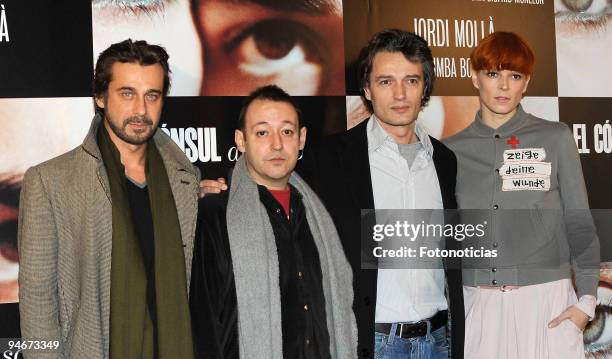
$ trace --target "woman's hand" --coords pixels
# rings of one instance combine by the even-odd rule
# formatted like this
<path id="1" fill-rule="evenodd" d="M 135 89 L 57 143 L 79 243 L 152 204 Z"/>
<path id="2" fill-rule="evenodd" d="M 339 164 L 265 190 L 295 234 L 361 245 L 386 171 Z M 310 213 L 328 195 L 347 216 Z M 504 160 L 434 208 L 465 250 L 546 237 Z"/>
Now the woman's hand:
<path id="1" fill-rule="evenodd" d="M 570 306 L 563 312 L 558 316 L 551 321 L 548 325 L 549 328 L 553 328 L 559 325 L 562 321 L 567 320 L 571 320 L 574 324 L 577 327 L 581 330 L 584 330 L 589 320 L 589 316 L 581 310 L 574 306 Z"/>

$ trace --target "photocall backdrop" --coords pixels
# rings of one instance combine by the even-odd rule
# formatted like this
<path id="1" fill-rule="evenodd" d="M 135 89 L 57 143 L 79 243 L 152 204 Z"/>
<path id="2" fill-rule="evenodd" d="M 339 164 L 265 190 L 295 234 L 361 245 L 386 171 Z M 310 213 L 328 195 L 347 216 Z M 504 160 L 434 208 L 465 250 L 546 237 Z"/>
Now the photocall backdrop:
<path id="1" fill-rule="evenodd" d="M 543 0 L 239 0 L 94 0 L 90 3 L 61 0 L 0 0 L 0 304 L 0 337 L 19 337 L 17 223 L 20 183 L 26 169 L 80 145 L 93 115 L 91 88 L 94 62 L 100 52 L 111 44 L 131 37 L 162 45 L 170 54 L 172 85 L 160 124 L 208 179 L 226 175 L 236 157 L 232 134 L 242 98 L 260 85 L 275 83 L 297 97 L 309 129 L 309 139 L 346 130 L 369 116 L 360 99 L 355 64 L 360 50 L 375 32 L 390 27 L 416 32 L 428 41 L 435 58 L 437 80 L 431 102 L 418 119 L 437 139 L 453 135 L 470 124 L 478 107 L 477 93 L 470 82 L 469 54 L 482 38 L 494 30 L 514 31 L 524 36 L 532 45 L 537 55 L 536 67 L 523 103 L 525 110 L 548 120 L 566 122 L 573 131 L 580 154 L 591 206 L 600 210 L 612 207 L 612 190 L 608 183 L 612 172 L 612 69 L 612 0 Z M 602 266 L 596 317 L 584 335 L 590 357 L 612 357 L 612 320 L 608 320 L 612 298 L 612 267 L 608 267 L 607 251 L 602 249 Z M 601 238 L 602 247 L 608 247 L 609 238 Z"/>

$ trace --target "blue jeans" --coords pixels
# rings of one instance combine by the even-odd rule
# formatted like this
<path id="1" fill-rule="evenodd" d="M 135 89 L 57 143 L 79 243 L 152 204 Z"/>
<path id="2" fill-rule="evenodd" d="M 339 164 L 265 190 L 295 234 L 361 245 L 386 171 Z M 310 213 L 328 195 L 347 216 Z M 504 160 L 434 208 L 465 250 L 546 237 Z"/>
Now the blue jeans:
<path id="1" fill-rule="evenodd" d="M 378 359 L 437 359 L 448 358 L 449 349 L 448 342 L 446 338 L 446 329 L 444 326 L 432 332 L 428 332 L 425 336 L 406 339 L 401 338 L 395 335 L 391 335 L 379 333 L 375 333 L 375 358 Z M 394 323 L 390 333 L 396 333 L 396 325 Z"/>

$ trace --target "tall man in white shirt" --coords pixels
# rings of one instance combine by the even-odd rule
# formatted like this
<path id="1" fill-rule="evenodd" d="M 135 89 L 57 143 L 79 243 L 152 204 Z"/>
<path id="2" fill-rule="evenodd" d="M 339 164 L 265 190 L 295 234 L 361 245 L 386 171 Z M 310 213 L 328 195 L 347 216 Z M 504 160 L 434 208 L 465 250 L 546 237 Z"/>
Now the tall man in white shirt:
<path id="1" fill-rule="evenodd" d="M 464 316 L 460 269 L 361 269 L 362 250 L 369 255 L 368 247 L 360 245 L 360 229 L 369 227 L 360 225 L 362 209 L 455 209 L 456 158 L 453 153 L 441 143 L 428 135 L 416 121 L 421 110 L 426 106 L 432 92 L 435 75 L 432 55 L 425 41 L 414 34 L 399 30 L 385 30 L 374 35 L 362 52 L 360 67 L 362 98 L 373 114 L 370 118 L 348 131 L 328 138 L 312 148 L 306 148 L 301 172 L 318 194 L 331 214 L 355 274 L 355 309 L 358 320 L 360 358 L 409 358 L 413 359 L 430 358 L 463 358 Z"/>

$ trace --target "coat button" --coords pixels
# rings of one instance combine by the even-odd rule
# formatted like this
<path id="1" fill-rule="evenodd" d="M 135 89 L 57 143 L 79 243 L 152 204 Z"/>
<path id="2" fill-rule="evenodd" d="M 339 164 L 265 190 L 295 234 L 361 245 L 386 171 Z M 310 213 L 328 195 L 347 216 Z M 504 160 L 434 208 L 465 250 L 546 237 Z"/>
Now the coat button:
<path id="1" fill-rule="evenodd" d="M 493 209 L 496 210 L 500 207 L 496 204 L 494 206 L 493 204 Z"/>
<path id="2" fill-rule="evenodd" d="M 499 134 L 495 134 L 495 138 L 498 139 L 500 138 L 500 135 Z"/>
<path id="3" fill-rule="evenodd" d="M 492 280 L 492 284 L 495 285 L 497 285 L 498 281 L 496 280 Z"/>
<path id="4" fill-rule="evenodd" d="M 492 270 L 492 272 L 497 272 L 497 268 L 495 267 L 493 267 Z"/>
<path id="5" fill-rule="evenodd" d="M 307 310 L 308 312 L 309 308 L 307 304 L 305 305 L 303 306 L 305 307 L 303 307 L 306 312 Z"/>

